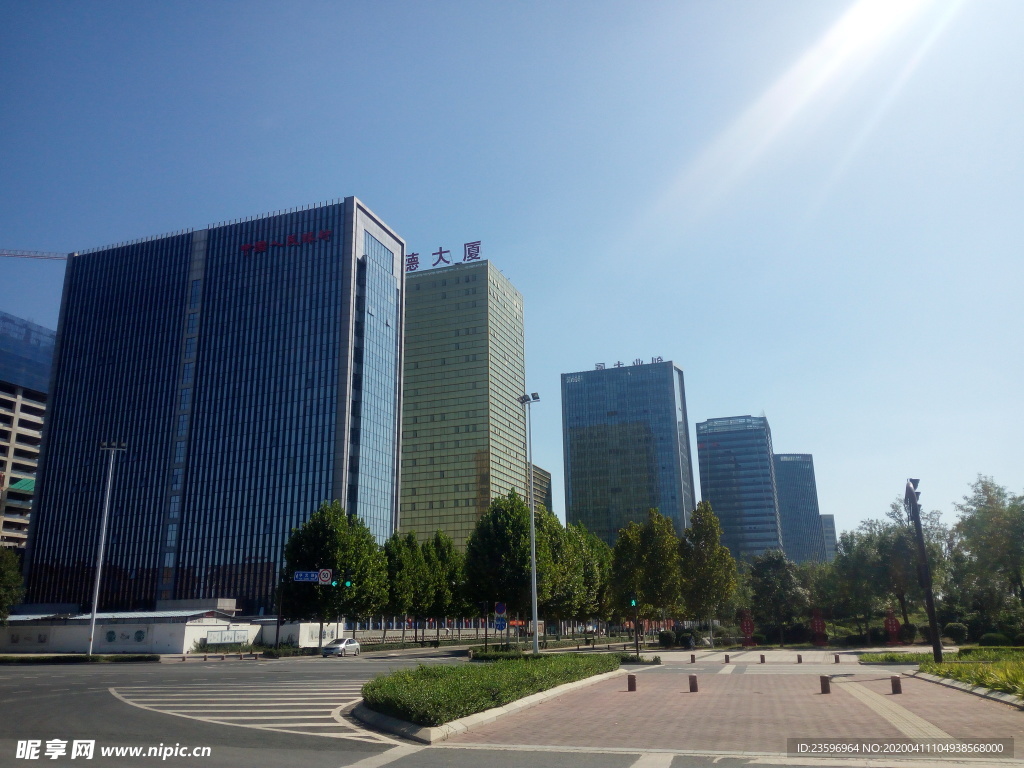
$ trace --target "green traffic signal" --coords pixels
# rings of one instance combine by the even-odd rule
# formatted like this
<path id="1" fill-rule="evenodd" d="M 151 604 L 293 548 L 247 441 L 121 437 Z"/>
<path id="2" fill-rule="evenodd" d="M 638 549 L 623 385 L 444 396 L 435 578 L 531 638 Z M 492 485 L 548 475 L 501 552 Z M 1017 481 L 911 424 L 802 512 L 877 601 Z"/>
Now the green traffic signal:
<path id="1" fill-rule="evenodd" d="M 630 606 L 632 607 L 636 607 L 637 606 L 637 602 L 636 598 L 632 598 L 630 602 Z"/>
<path id="2" fill-rule="evenodd" d="M 344 585 L 346 588 L 350 588 L 352 585 L 352 581 L 350 580 L 346 580 Z"/>
<path id="3" fill-rule="evenodd" d="M 334 587 L 338 586 L 338 582 L 337 580 L 334 580 L 331 582 L 331 586 Z"/>

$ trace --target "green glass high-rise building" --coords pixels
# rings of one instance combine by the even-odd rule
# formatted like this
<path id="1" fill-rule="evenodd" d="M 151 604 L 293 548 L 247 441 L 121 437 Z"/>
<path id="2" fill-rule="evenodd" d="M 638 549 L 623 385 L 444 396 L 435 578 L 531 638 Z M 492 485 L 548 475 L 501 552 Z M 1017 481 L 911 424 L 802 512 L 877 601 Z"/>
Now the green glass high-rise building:
<path id="1" fill-rule="evenodd" d="M 783 547 L 786 556 L 795 563 L 826 562 L 826 548 L 818 502 L 812 454 L 774 454 L 773 459 L 776 479 Z"/>
<path id="2" fill-rule="evenodd" d="M 650 364 L 635 363 L 561 375 L 564 462 L 566 489 L 566 523 L 581 523 L 609 545 L 614 545 L 620 529 L 632 521 L 643 522 L 652 508 L 671 519 L 678 534 L 688 525 L 690 512 L 696 508 L 683 371 L 670 362 L 658 359 Z"/>
<path id="3" fill-rule="evenodd" d="M 525 390 L 525 352 L 522 296 L 500 270 L 484 259 L 406 275 L 406 317 L 400 520 L 401 532 L 414 532 L 422 542 L 441 529 L 461 548 L 492 499 L 513 490 L 526 499 L 526 417 L 518 399 Z"/>

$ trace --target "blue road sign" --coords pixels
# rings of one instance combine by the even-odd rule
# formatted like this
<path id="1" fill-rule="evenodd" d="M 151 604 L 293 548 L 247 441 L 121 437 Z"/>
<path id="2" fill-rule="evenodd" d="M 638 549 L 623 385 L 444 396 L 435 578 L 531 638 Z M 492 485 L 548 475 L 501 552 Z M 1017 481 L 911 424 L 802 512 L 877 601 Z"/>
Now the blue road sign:
<path id="1" fill-rule="evenodd" d="M 500 616 L 506 614 L 506 604 L 503 602 L 496 602 L 495 605 L 495 613 Z"/>
<path id="2" fill-rule="evenodd" d="M 311 582 L 315 583 L 318 582 L 319 576 L 319 571 L 315 570 L 311 571 L 295 571 L 293 575 L 293 580 L 296 582 Z"/>
<path id="3" fill-rule="evenodd" d="M 507 620 L 502 617 L 497 617 L 494 622 L 495 629 L 498 631 L 504 631 L 507 627 Z"/>

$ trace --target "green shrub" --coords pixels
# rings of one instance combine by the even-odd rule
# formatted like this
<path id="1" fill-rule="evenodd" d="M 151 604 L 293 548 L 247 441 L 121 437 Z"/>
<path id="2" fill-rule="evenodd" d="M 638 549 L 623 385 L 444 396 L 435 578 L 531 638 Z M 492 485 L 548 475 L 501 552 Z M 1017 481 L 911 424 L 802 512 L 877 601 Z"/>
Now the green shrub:
<path id="1" fill-rule="evenodd" d="M 912 643 L 915 641 L 917 634 L 917 627 L 915 624 L 907 622 L 900 627 L 899 636 L 901 641 L 905 643 Z"/>
<path id="2" fill-rule="evenodd" d="M 160 662 L 160 656 L 155 654 L 134 654 L 88 655 L 83 654 L 79 655 L 33 656 L 26 657 L 18 656 L 0 656 L 0 664 L 62 664 L 95 663 L 148 662 Z"/>
<path id="3" fill-rule="evenodd" d="M 1004 634 L 995 632 L 983 634 L 979 639 L 977 643 L 981 646 L 1010 646 L 1010 640 Z"/>
<path id="4" fill-rule="evenodd" d="M 664 648 L 670 648 L 674 645 L 676 640 L 675 633 L 670 630 L 664 630 L 659 632 L 658 638 L 659 640 L 659 645 Z"/>
<path id="5" fill-rule="evenodd" d="M 1024 646 L 1024 633 L 1020 633 L 1015 636 L 1013 643 L 1014 646 Z"/>
<path id="6" fill-rule="evenodd" d="M 647 658 L 640 655 L 621 652 L 616 654 L 621 664 L 634 664 L 657 665 L 661 665 L 661 656 L 655 656 Z"/>
<path id="7" fill-rule="evenodd" d="M 1009 693 L 1019 696 L 1024 696 L 1024 659 L 998 661 L 990 663 L 937 664 L 933 662 L 925 662 L 920 665 L 921 671 L 957 680 L 971 684 Z"/>
<path id="8" fill-rule="evenodd" d="M 952 622 L 947 624 L 943 629 L 943 634 L 951 639 L 957 645 L 963 644 L 968 639 L 968 629 L 965 624 L 957 622 Z"/>
<path id="9" fill-rule="evenodd" d="M 420 666 L 414 670 L 404 670 L 378 677 L 364 685 L 362 691 L 365 705 L 373 710 L 423 726 L 435 726 L 495 707 L 502 706 L 518 699 L 571 682 L 619 668 L 619 659 L 613 654 L 560 654 L 540 656 L 527 663 L 516 660 L 498 661 L 490 664 Z"/>
<path id="10" fill-rule="evenodd" d="M 766 638 L 764 634 L 758 633 L 753 633 L 752 638 L 753 642 L 757 645 L 766 645 Z"/>

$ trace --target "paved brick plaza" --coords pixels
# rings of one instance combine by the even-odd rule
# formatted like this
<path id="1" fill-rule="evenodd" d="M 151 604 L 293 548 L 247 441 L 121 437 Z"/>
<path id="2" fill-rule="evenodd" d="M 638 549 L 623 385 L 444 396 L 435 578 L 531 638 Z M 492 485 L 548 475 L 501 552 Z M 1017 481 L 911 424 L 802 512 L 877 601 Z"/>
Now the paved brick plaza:
<path id="1" fill-rule="evenodd" d="M 697 667 L 700 693 L 688 693 L 688 675 L 696 671 L 676 655 L 665 666 L 636 668 L 638 691 L 628 693 L 626 676 L 617 677 L 571 692 L 531 709 L 504 717 L 451 739 L 450 743 L 517 744 L 611 748 L 635 748 L 709 752 L 786 752 L 786 738 L 907 738 L 907 720 L 961 738 L 1014 738 L 1019 751 L 1024 749 L 1024 711 L 926 681 L 903 677 L 903 695 L 891 695 L 888 669 L 852 664 L 847 657 L 841 665 L 825 664 L 826 654 L 815 654 L 803 664 L 757 664 L 757 655 L 749 655 L 729 674 L 722 674 L 724 667 Z M 819 674 L 835 674 L 830 695 L 820 694 Z M 849 682 L 863 687 L 858 698 L 844 685 Z"/>

